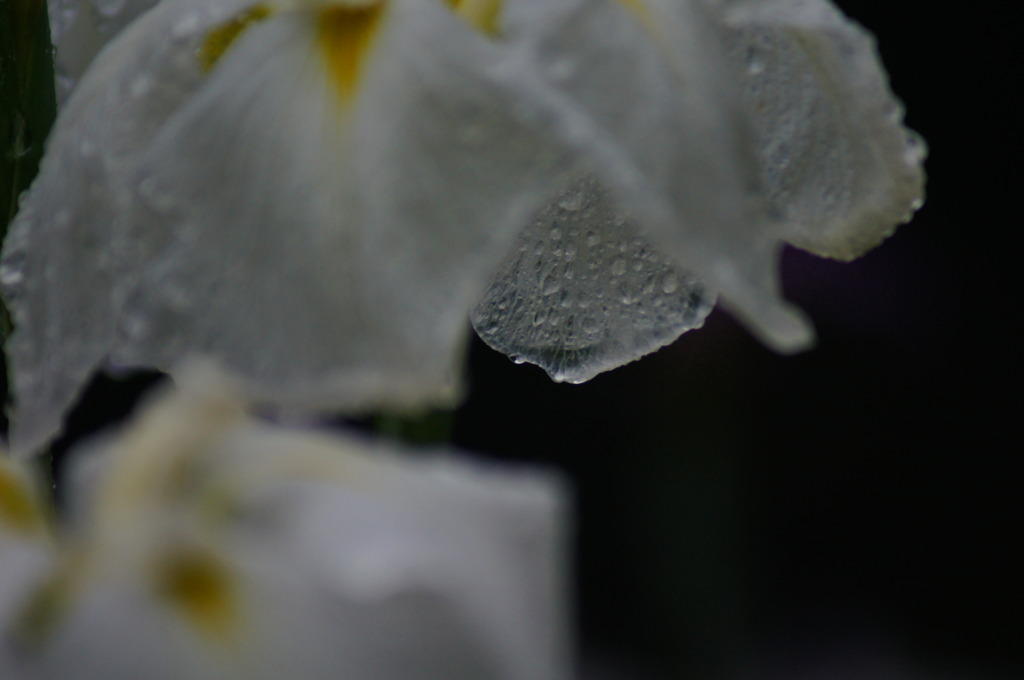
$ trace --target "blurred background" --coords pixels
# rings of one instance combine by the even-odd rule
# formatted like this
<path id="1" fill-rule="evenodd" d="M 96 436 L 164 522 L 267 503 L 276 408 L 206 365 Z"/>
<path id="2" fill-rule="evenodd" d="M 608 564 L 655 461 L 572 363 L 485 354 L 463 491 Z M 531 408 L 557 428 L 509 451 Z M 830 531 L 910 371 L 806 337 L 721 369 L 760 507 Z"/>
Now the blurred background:
<path id="1" fill-rule="evenodd" d="M 562 469 L 575 483 L 577 498 L 576 596 L 585 679 L 892 680 L 1004 680 L 1024 677 L 1024 562 L 1011 551 L 1022 535 L 1019 427 L 1021 268 L 1008 237 L 1020 228 L 1014 197 L 1021 189 L 1020 128 L 1009 98 L 1021 81 L 1011 18 L 986 5 L 852 1 L 836 3 L 876 34 L 895 90 L 908 107 L 907 122 L 930 143 L 928 201 L 918 215 L 883 246 L 855 263 L 838 264 L 792 250 L 784 254 L 785 295 L 808 312 L 819 330 L 818 349 L 792 358 L 771 354 L 720 310 L 704 326 L 653 356 L 579 386 L 552 384 L 538 368 L 518 366 L 475 341 L 470 353 L 469 397 L 454 417 L 452 437 L 457 446 L 497 459 L 540 462 Z M 57 447 L 57 460 L 74 442 L 125 414 L 155 376 L 98 380 L 71 418 L 70 433 Z"/>

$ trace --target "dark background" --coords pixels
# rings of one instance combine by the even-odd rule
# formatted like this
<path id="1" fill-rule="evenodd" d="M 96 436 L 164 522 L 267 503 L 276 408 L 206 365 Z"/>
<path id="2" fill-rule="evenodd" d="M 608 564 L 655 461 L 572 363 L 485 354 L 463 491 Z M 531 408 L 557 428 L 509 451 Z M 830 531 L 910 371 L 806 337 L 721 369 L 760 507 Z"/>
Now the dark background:
<path id="1" fill-rule="evenodd" d="M 829 262 L 794 250 L 784 253 L 785 294 L 809 313 L 818 328 L 819 348 L 794 358 L 772 355 L 722 312 L 666 350 L 580 386 L 554 385 L 538 369 L 515 365 L 476 342 L 470 351 L 470 397 L 454 417 L 454 442 L 489 457 L 553 463 L 574 480 L 578 501 L 577 597 L 586 677 L 590 679 L 912 680 L 918 678 L 992 680 L 1024 678 L 1024 564 L 1010 549 L 1021 541 L 1018 398 L 1020 292 L 1019 249 L 1009 241 L 1018 229 L 1020 124 L 1009 98 L 1022 82 L 1012 20 L 983 4 L 910 2 L 838 2 L 848 13 L 875 32 L 895 90 L 908 107 L 907 122 L 930 143 L 928 201 L 918 215 L 883 246 L 851 265 Z M 95 383 L 57 451 L 120 414 L 153 377 Z"/>

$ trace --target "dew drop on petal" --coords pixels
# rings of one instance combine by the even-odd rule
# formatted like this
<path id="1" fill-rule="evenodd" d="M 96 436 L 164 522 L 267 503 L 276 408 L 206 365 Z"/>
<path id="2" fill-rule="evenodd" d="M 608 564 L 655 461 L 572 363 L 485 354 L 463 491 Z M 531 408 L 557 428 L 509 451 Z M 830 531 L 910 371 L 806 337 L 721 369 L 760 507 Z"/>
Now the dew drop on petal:
<path id="1" fill-rule="evenodd" d="M 603 188 L 589 177 L 554 197 L 523 232 L 519 242 L 532 244 L 527 257 L 520 246 L 512 248 L 492 287 L 473 314 L 474 327 L 486 343 L 510 356 L 539 365 L 559 382 L 582 383 L 600 372 L 622 365 L 671 342 L 683 332 L 700 325 L 714 303 L 714 295 L 687 273 L 680 271 L 641 237 L 637 225 L 620 213 Z"/>

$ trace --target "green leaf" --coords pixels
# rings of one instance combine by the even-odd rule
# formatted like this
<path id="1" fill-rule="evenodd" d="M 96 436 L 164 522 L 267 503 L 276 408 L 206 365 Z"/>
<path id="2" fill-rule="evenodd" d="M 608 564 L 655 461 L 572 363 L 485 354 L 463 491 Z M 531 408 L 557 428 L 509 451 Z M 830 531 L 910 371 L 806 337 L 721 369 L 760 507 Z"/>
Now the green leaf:
<path id="1" fill-rule="evenodd" d="M 45 140 L 51 128 L 56 110 L 53 57 L 46 4 L 45 0 L 0 0 L 0 149 L 0 238 L 6 235 L 7 228 L 17 211 L 20 194 L 27 189 L 38 170 Z M 0 306 L 0 336 L 5 337 L 11 328 L 7 310 Z"/>

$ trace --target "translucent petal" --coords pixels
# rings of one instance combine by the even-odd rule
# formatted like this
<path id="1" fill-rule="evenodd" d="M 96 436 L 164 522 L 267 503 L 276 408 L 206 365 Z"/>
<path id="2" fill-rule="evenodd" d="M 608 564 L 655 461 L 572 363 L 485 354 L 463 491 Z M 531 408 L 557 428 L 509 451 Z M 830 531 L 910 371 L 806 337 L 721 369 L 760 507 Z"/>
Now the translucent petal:
<path id="1" fill-rule="evenodd" d="M 530 226 L 521 234 L 513 252 L 502 265 L 491 287 L 473 315 L 474 328 L 486 343 L 520 361 L 528 361 L 542 367 L 557 381 L 582 382 L 670 343 L 687 330 L 700 326 L 714 304 L 714 295 L 652 248 L 634 221 L 629 221 L 596 180 L 591 177 L 578 181 L 532 218 Z"/>
<path id="2" fill-rule="evenodd" d="M 502 53 L 439 3 L 390 2 L 377 26 L 353 93 L 338 93 L 310 30 L 310 17 L 302 12 L 277 14 L 248 30 L 224 56 L 196 96 L 158 135 L 141 163 L 140 188 L 157 219 L 173 225 L 174 241 L 148 264 L 147 276 L 129 302 L 115 362 L 170 368 L 193 352 L 216 357 L 244 378 L 255 394 L 289 408 L 354 409 L 383 403 L 393 407 L 452 398 L 468 316 L 508 243 L 568 164 L 557 140 L 541 132 L 529 90 L 501 65 Z"/>
<path id="3" fill-rule="evenodd" d="M 730 52 L 745 76 L 747 101 L 756 113 L 756 131 L 763 178 L 771 199 L 785 217 L 788 241 L 817 254 L 849 260 L 876 246 L 919 207 L 924 198 L 924 141 L 902 125 L 903 108 L 891 92 L 871 35 L 847 18 L 827 0 L 733 0 L 726 15 Z"/>
<path id="4" fill-rule="evenodd" d="M 232 395 L 208 380 L 197 389 L 194 372 L 184 373 L 181 393 L 163 397 L 129 430 L 95 454 L 103 462 L 83 510 L 78 529 L 74 593 L 34 652 L 32 669 L 44 677 L 59 677 L 60 669 L 75 668 L 77 678 L 112 680 L 146 678 L 253 680 L 285 677 L 366 680 L 381 678 L 477 680 L 559 680 L 570 677 L 565 588 L 566 491 L 560 478 L 546 471 L 475 464 L 449 452 L 411 453 L 324 433 L 291 430 L 232 416 Z M 180 433 L 199 433 L 185 442 Z"/>
<path id="5" fill-rule="evenodd" d="M 121 304 L 136 279 L 135 265 L 167 236 L 136 211 L 131 179 L 140 149 L 200 81 L 193 55 L 205 26 L 221 19 L 232 3 L 210 4 L 196 0 L 166 2 L 124 32 L 100 55 L 58 118 L 39 172 L 5 241 L 0 283 L 17 327 L 5 346 L 11 367 L 16 404 L 12 419 L 11 448 L 17 455 L 36 449 L 59 429 L 61 417 L 92 370 L 110 353 Z"/>
<path id="6" fill-rule="evenodd" d="M 778 289 L 776 264 L 781 225 L 772 217 L 760 191 L 752 127 L 737 78 L 730 67 L 723 48 L 721 31 L 701 3 L 652 0 L 596 0 L 581 4 L 563 3 L 560 12 L 549 9 L 539 35 L 527 38 L 536 59 L 567 96 L 567 107 L 577 105 L 578 121 L 577 138 L 584 139 L 594 173 L 668 261 L 721 292 L 724 303 L 767 343 L 783 352 L 805 348 L 813 335 L 802 316 L 782 301 Z M 513 34 L 526 19 L 526 7 L 508 16 Z M 649 346 L 636 349 L 636 356 L 649 350 Z M 596 137 L 585 139 L 595 129 Z"/>

